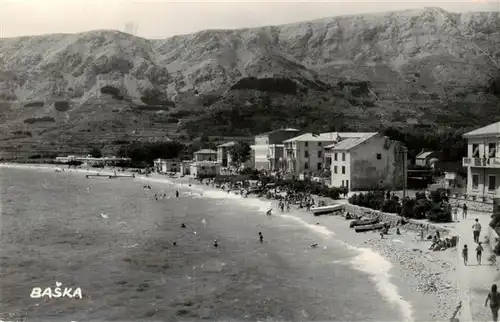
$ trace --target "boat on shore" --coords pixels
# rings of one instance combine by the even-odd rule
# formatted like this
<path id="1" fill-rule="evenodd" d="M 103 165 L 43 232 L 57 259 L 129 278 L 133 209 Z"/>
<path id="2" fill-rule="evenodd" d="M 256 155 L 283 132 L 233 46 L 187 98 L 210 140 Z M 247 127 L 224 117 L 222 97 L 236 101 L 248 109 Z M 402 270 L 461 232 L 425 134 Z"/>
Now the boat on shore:
<path id="1" fill-rule="evenodd" d="M 379 222 L 379 218 L 377 217 L 375 218 L 354 220 L 350 222 L 350 228 L 361 226 L 377 224 Z"/>
<path id="2" fill-rule="evenodd" d="M 321 214 L 325 214 L 334 212 L 344 210 L 344 205 L 342 204 L 333 204 L 335 205 L 331 205 L 316 207 L 311 207 L 310 209 L 316 217 L 317 216 Z"/>
<path id="3" fill-rule="evenodd" d="M 360 232 L 365 232 L 373 230 L 380 230 L 385 228 L 387 224 L 383 223 L 378 223 L 376 224 L 366 225 L 358 226 L 354 227 L 355 231 L 355 232 L 359 233 Z"/>

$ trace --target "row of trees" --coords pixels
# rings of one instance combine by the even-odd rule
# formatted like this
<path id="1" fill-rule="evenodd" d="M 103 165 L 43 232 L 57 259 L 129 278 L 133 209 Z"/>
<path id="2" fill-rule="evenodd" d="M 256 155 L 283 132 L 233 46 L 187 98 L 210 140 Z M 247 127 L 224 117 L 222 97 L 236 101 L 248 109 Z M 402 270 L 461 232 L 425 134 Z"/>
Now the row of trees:
<path id="1" fill-rule="evenodd" d="M 432 192 L 428 198 L 424 192 L 416 194 L 414 198 L 407 197 L 401 200 L 398 196 L 385 194 L 384 191 L 375 191 L 362 194 L 363 193 L 354 195 L 349 198 L 349 203 L 359 206 L 381 211 L 388 213 L 394 213 L 406 218 L 417 219 L 427 219 L 432 222 L 452 222 L 451 206 L 449 205 L 446 191 L 440 189 Z"/>

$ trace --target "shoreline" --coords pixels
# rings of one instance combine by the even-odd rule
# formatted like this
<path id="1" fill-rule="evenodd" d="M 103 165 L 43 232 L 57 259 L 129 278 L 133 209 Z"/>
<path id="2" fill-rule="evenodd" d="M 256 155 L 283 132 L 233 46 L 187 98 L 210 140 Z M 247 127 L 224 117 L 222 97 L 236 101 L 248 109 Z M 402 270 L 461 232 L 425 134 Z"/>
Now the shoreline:
<path id="1" fill-rule="evenodd" d="M 381 240 L 377 233 L 365 233 L 357 234 L 353 230 L 342 229 L 348 226 L 349 222 L 339 216 L 323 216 L 315 217 L 309 212 L 293 208 L 290 212 L 281 213 L 276 210 L 272 215 L 289 220 L 293 220 L 300 224 L 308 227 L 313 232 L 318 234 L 318 242 L 321 248 L 321 238 L 331 238 L 337 240 L 339 244 L 357 253 L 348 263 L 342 263 L 353 267 L 369 275 L 377 289 L 387 302 L 397 305 L 404 321 L 424 321 L 449 319 L 455 310 L 459 301 L 455 275 L 456 265 L 456 256 L 453 249 L 439 252 L 427 251 L 429 243 L 416 241 L 417 237 L 415 232 L 401 228 L 402 235 L 396 237 L 393 232 Z M 237 203 L 258 208 L 264 216 L 266 205 L 272 205 L 276 209 L 276 200 L 255 197 L 241 198 L 241 196 L 224 192 L 220 189 L 200 183 L 197 179 L 164 177 L 153 173 L 147 177 L 143 175 L 136 175 L 135 179 L 158 183 L 178 186 L 183 189 L 197 191 L 202 198 L 221 199 L 229 199 Z M 57 165 L 19 164 L 9 164 L 1 163 L 0 167 L 54 171 L 58 168 L 64 168 Z M 64 172 L 97 172 L 108 175 L 113 173 L 113 169 L 107 168 L 92 168 L 86 169 L 72 168 Z M 126 171 L 119 173 L 127 174 L 131 172 Z"/>

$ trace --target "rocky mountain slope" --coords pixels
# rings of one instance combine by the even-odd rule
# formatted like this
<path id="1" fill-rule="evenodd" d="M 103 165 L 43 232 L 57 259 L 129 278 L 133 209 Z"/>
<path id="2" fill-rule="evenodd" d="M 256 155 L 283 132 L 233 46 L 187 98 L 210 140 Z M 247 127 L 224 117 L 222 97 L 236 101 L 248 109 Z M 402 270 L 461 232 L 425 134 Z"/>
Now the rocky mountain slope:
<path id="1" fill-rule="evenodd" d="M 91 144 L 113 145 L 119 142 L 180 136 L 185 139 L 200 134 L 250 134 L 281 125 L 292 125 L 307 129 L 345 128 L 371 130 L 391 125 L 409 127 L 418 125 L 437 129 L 481 124 L 499 119 L 498 83 L 493 82 L 500 77 L 500 18 L 498 13 L 482 12 L 455 14 L 436 8 L 356 16 L 345 16 L 279 26 L 234 30 L 211 30 L 160 40 L 149 40 L 116 31 L 95 31 L 77 34 L 66 34 L 0 39 L 0 146 L 21 146 L 26 149 L 67 150 L 85 149 Z"/>

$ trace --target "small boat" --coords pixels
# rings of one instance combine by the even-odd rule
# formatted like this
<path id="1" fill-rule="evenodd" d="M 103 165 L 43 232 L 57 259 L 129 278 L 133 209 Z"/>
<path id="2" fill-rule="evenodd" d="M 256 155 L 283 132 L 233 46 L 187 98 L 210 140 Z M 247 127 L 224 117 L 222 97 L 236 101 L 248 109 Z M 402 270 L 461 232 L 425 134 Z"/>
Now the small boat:
<path id="1" fill-rule="evenodd" d="M 361 232 L 365 232 L 373 230 L 380 230 L 386 227 L 386 224 L 384 223 L 379 223 L 375 224 L 369 225 L 358 226 L 354 228 L 356 233 Z"/>
<path id="2" fill-rule="evenodd" d="M 365 219 L 355 220 L 351 221 L 350 226 L 350 228 L 367 225 L 377 224 L 379 222 L 379 218 L 377 216 L 376 218 L 370 219 Z"/>
<path id="3" fill-rule="evenodd" d="M 344 205 L 342 204 L 333 204 L 335 205 L 330 205 L 318 207 L 312 207 L 310 208 L 314 215 L 317 216 L 321 214 L 329 213 L 342 210 L 344 209 Z"/>

